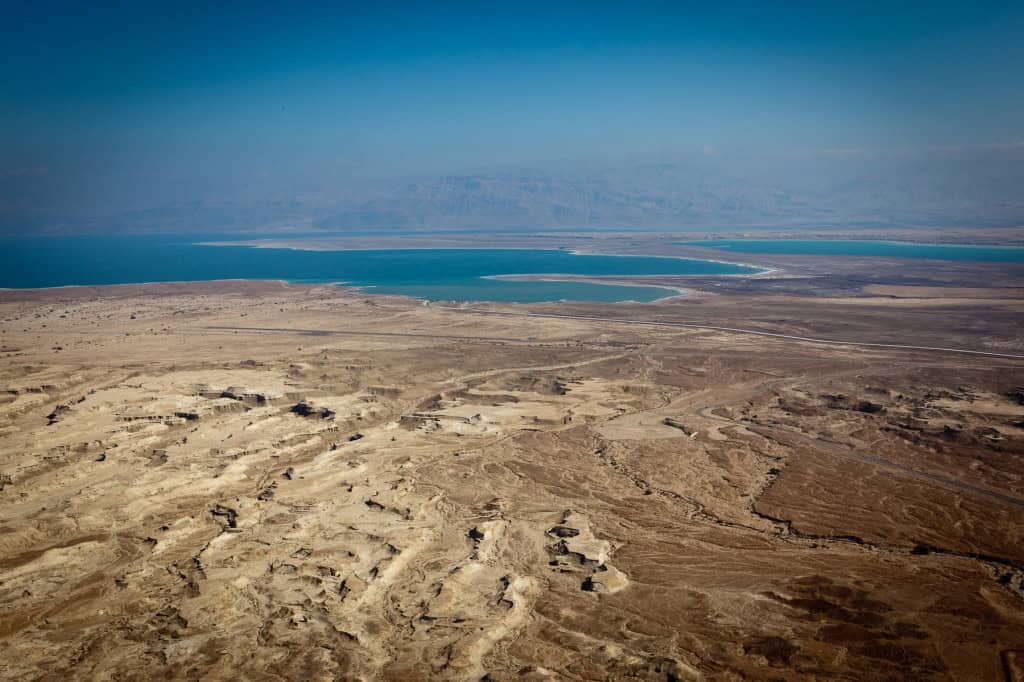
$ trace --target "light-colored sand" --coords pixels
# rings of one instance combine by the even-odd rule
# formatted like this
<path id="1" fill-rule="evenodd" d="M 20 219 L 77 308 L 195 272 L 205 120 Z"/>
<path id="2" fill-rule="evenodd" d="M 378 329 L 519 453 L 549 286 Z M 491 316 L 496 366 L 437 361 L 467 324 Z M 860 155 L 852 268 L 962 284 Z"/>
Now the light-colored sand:
<path id="1" fill-rule="evenodd" d="M 1024 651 L 1024 503 L 1022 410 L 1006 391 L 1024 383 L 1021 362 L 819 347 L 720 332 L 636 327 L 584 320 L 479 316 L 326 288 L 270 285 L 255 289 L 118 290 L 111 298 L 39 297 L 0 303 L 0 677 L 7 679 L 714 679 L 1001 679 Z M 651 307 L 615 306 L 612 317 L 650 314 Z M 695 308 L 659 307 L 659 315 L 681 320 Z M 695 304 L 729 315 L 727 299 Z M 899 313 L 881 310 L 880 324 L 899 325 Z M 793 306 L 789 319 L 826 306 Z"/>

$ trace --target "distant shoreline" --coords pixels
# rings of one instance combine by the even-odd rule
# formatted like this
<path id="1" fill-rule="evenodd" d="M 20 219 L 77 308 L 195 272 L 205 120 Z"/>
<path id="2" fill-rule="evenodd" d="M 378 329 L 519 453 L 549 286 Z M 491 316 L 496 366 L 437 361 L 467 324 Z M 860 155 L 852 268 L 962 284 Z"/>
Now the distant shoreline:
<path id="1" fill-rule="evenodd" d="M 13 278 L 4 291 L 91 291 L 99 295 L 125 287 L 172 289 L 190 283 L 235 284 L 271 282 L 295 286 L 332 286 L 372 296 L 404 296 L 414 300 L 455 300 L 524 303 L 572 301 L 615 302 L 657 302 L 693 294 L 684 284 L 670 278 L 756 278 L 775 271 L 755 265 L 679 255 L 651 256 L 641 253 L 608 253 L 598 248 L 554 248 L 537 245 L 464 245 L 460 248 L 449 248 L 445 245 L 400 245 L 396 247 L 363 245 L 359 248 L 311 248 L 308 242 L 273 240 L 180 242 L 189 249 L 205 246 L 228 246 L 241 247 L 231 255 L 210 249 L 195 257 L 206 266 L 187 270 L 188 275 L 180 268 L 128 267 L 123 270 L 84 271 L 80 280 L 65 268 L 65 275 L 34 283 Z M 355 265 L 364 261 L 359 252 L 382 254 L 379 267 L 390 268 L 400 281 L 403 267 L 416 269 L 422 260 L 442 269 L 418 283 L 395 287 L 386 276 L 368 278 L 346 270 L 362 271 Z M 340 269 L 320 266 L 296 267 L 295 258 L 284 259 L 284 251 L 335 254 L 325 260 L 351 264 Z M 468 279 L 454 286 L 443 277 L 450 268 L 467 269 Z M 77 263 L 82 256 L 77 247 L 64 247 L 63 259 Z M 30 263 L 46 254 L 28 247 L 22 255 Z M 519 282 L 519 287 L 484 287 L 485 280 L 511 284 Z M 611 259 L 625 257 L 640 259 L 636 267 Z M 248 249 L 264 250 L 262 256 L 254 259 L 243 254 Z M 103 258 L 95 248 L 86 251 L 92 259 Z M 291 264 L 282 268 L 271 267 L 278 259 Z M 529 282 L 556 284 L 560 286 L 524 286 Z M 250 265 L 232 267 L 236 263 L 262 263 L 265 267 Z M 405 265 L 387 266 L 390 257 Z M 281 256 L 274 256 L 265 250 L 281 249 Z M 129 246 L 125 253 L 137 253 Z M 220 278 L 219 273 L 235 275 Z M 479 258 L 480 266 L 471 265 Z M 601 286 L 603 291 L 588 288 Z"/>
<path id="2" fill-rule="evenodd" d="M 592 256 L 650 258 L 661 258 L 720 264 L 754 269 L 757 272 L 745 273 L 697 273 L 693 275 L 665 273 L 642 275 L 622 275 L 626 277 L 755 277 L 782 271 L 778 268 L 768 267 L 756 264 L 710 258 L 700 258 L 682 255 L 637 253 L 609 253 L 578 249 L 554 248 L 550 246 L 483 246 L 479 245 L 434 247 L 424 246 L 361 246 L 325 248 L 314 248 L 309 246 L 282 244 L 275 240 L 240 240 L 236 241 L 194 242 L 195 246 L 236 246 L 265 249 L 282 249 L 317 252 L 326 251 L 437 251 L 446 250 L 549 251 L 580 256 Z M 519 277 L 516 273 L 482 276 L 486 278 Z M 599 274 L 592 277 L 604 277 Z"/>

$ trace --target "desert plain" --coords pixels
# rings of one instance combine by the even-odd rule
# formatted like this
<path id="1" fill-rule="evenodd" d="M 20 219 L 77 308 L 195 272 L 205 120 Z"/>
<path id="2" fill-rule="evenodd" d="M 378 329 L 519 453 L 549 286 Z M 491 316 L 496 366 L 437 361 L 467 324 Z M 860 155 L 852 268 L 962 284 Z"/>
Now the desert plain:
<path id="1" fill-rule="evenodd" d="M 1024 680 L 1024 306 L 1019 265 L 878 263 L 867 269 L 775 255 L 768 263 L 788 276 L 676 280 L 690 295 L 650 304 L 441 305 L 330 286 L 257 281 L 0 291 L 0 675 L 3 679 L 402 680 Z"/>

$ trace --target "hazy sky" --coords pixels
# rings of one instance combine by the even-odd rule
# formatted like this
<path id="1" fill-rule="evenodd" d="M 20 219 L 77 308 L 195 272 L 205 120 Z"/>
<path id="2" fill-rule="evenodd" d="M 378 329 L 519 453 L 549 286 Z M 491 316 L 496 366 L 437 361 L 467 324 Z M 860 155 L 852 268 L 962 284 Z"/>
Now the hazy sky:
<path id="1" fill-rule="evenodd" d="M 691 152 L 780 154 L 1009 144 L 1024 141 L 1024 3 L 945 2 L 613 3 L 591 2 L 344 3 L 279 3 L 288 9 L 242 2 L 8 3 L 0 29 L 0 189 L 8 206 L 47 200 L 96 210 L 165 199 L 255 182 L 298 193 L 317 174 L 343 178 L 575 159 Z"/>

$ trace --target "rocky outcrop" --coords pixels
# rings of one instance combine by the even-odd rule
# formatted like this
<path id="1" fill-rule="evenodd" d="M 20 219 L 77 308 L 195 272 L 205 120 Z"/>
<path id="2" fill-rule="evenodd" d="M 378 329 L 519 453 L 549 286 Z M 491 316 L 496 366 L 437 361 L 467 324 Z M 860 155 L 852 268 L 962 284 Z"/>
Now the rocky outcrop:
<path id="1" fill-rule="evenodd" d="M 547 548 L 554 557 L 550 565 L 561 571 L 581 572 L 583 576 L 580 586 L 581 591 L 610 594 L 620 591 L 630 584 L 626 574 L 607 563 L 613 548 L 609 541 L 597 538 L 593 533 L 586 517 L 571 510 L 563 513 L 562 522 L 547 530 L 548 535 L 559 540 Z"/>
<path id="2" fill-rule="evenodd" d="M 51 413 L 47 415 L 48 425 L 52 425 L 56 423 L 64 416 L 71 411 L 71 407 L 62 403 L 61 405 L 57 405 Z"/>
<path id="3" fill-rule="evenodd" d="M 334 419 L 336 412 L 326 407 L 317 407 L 306 401 L 300 401 L 289 410 L 293 413 L 303 417 L 318 417 L 324 419 Z"/>

